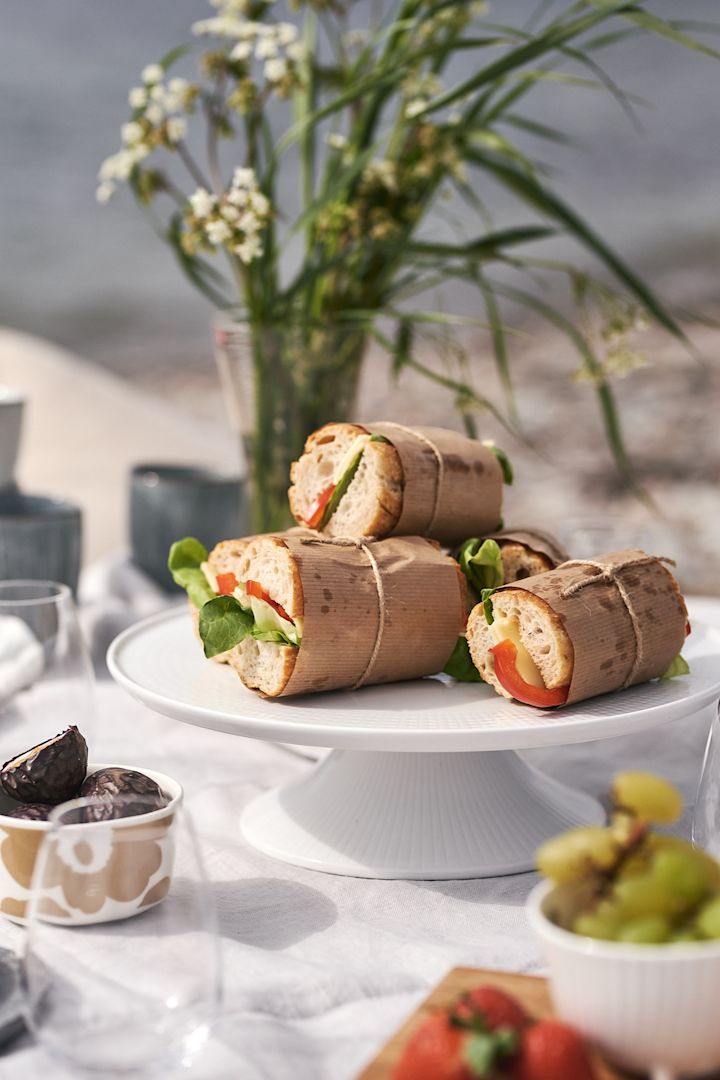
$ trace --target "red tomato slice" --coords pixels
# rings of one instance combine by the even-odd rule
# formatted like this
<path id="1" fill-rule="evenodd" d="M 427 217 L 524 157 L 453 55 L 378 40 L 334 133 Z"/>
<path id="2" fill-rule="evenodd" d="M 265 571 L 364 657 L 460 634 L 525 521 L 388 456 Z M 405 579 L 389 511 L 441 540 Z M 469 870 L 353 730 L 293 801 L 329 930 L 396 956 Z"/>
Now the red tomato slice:
<path id="1" fill-rule="evenodd" d="M 238 584 L 235 574 L 231 572 L 218 574 L 216 578 L 217 582 L 218 591 L 220 595 L 232 595 L 238 585 Z"/>
<path id="2" fill-rule="evenodd" d="M 569 685 L 555 689 L 538 688 L 525 681 L 519 673 L 516 666 L 517 650 L 513 642 L 507 639 L 489 649 L 494 658 L 494 670 L 498 680 L 504 688 L 518 701 L 541 708 L 554 707 L 565 704 L 568 695 Z"/>
<path id="3" fill-rule="evenodd" d="M 262 586 L 257 581 L 249 580 L 245 582 L 246 595 L 253 596 L 266 602 L 276 611 L 279 616 L 294 625 L 294 622 L 282 606 L 271 599 Z"/>
<path id="4" fill-rule="evenodd" d="M 304 523 L 311 528 L 316 528 L 320 523 L 326 506 L 335 489 L 336 485 L 334 483 L 327 486 L 317 497 L 312 504 Z"/>

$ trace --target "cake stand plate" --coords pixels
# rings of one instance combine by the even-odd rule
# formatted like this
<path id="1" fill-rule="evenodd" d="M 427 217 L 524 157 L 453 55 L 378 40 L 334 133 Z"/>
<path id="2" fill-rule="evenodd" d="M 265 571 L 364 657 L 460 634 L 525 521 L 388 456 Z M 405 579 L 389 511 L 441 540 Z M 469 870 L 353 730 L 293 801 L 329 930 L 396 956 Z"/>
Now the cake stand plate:
<path id="1" fill-rule="evenodd" d="M 441 677 L 384 686 L 284 699 L 261 699 L 245 689 L 231 669 L 204 660 L 186 611 L 172 610 L 133 626 L 112 642 L 107 665 L 118 684 L 151 709 L 190 724 L 271 741 L 334 748 L 328 757 L 295 783 L 265 793 L 247 806 L 240 822 L 244 837 L 260 851 L 287 862 L 325 872 L 377 878 L 444 879 L 488 876 L 531 870 L 537 844 L 565 828 L 604 819 L 598 801 L 548 778 L 524 762 L 515 751 L 590 741 L 646 730 L 707 710 L 709 722 L 720 696 L 720 630 L 695 623 L 685 653 L 692 669 L 689 677 L 635 687 L 555 711 L 543 711 L 504 700 L 483 684 L 457 684 Z"/>

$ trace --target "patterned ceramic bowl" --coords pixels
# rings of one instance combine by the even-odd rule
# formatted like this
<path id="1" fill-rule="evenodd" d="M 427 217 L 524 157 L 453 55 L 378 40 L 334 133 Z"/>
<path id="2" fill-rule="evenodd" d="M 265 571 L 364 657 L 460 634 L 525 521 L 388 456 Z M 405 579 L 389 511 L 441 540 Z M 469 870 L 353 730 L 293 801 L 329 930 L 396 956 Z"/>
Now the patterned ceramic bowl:
<path id="1" fill-rule="evenodd" d="M 720 1025 L 717 1020 L 720 997 L 720 942 L 696 942 L 669 944 L 629 944 L 591 939 L 560 928 L 551 918 L 554 906 L 553 883 L 543 882 L 531 892 L 527 904 L 528 919 L 542 946 L 549 968 L 551 993 L 558 1015 L 573 1025 L 610 1060 L 627 1069 L 657 1076 L 697 1076 L 720 1067 Z"/>
<path id="2" fill-rule="evenodd" d="M 174 844 L 172 825 L 183 796 L 181 785 L 166 775 L 145 768 L 141 771 L 157 783 L 169 800 L 164 808 L 137 816 L 65 827 L 57 830 L 58 841 L 48 858 L 44 874 L 42 905 L 45 917 L 71 926 L 107 922 L 138 914 L 160 902 L 168 892 L 172 871 Z M 12 801 L 0 794 L 0 912 L 15 922 L 24 923 L 38 851 L 45 836 L 52 828 L 52 822 L 12 818 L 6 815 Z M 88 774 L 112 766 L 105 764 L 89 764 Z"/>

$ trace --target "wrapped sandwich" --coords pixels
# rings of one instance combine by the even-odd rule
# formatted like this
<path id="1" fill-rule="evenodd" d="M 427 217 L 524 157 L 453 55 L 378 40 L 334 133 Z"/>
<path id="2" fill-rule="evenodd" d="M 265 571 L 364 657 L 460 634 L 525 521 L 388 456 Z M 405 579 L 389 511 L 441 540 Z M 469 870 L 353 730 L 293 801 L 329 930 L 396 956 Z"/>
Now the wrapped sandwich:
<path id="1" fill-rule="evenodd" d="M 539 707 L 557 707 L 667 675 L 687 672 L 687 667 L 678 655 L 689 630 L 686 607 L 677 583 L 661 559 L 634 548 L 583 560 L 573 560 L 547 572 L 495 590 L 473 609 L 468 621 L 467 636 L 471 657 L 480 674 L 500 695 Z"/>
<path id="2" fill-rule="evenodd" d="M 395 423 L 381 422 L 364 424 L 330 423 L 309 436 L 302 457 L 291 467 L 290 508 L 297 522 L 329 536 L 367 536 L 412 535 L 432 537 L 448 547 L 456 546 L 468 536 L 488 534 L 500 527 L 503 483 L 513 480 L 507 457 L 491 443 L 482 443 L 452 431 L 428 427 L 409 428 Z"/>
<path id="3" fill-rule="evenodd" d="M 199 612 L 199 631 L 208 658 L 225 654 L 245 685 L 263 695 L 273 697 L 410 679 L 437 673 L 445 663 L 466 620 L 466 586 L 457 564 L 432 542 L 415 536 L 369 542 L 287 534 L 282 536 L 258 537 L 236 549 L 234 554 L 226 547 L 222 570 L 216 576 L 221 592 L 205 602 Z"/>

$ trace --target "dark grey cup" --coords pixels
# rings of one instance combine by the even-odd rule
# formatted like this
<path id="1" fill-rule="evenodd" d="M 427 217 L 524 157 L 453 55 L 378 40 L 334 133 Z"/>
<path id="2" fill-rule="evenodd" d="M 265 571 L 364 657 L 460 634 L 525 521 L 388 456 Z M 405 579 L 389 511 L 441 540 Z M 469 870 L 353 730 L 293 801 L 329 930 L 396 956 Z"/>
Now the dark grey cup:
<path id="1" fill-rule="evenodd" d="M 132 556 L 135 562 L 163 588 L 176 589 L 167 567 L 168 550 L 173 542 L 186 536 L 195 536 L 210 549 L 220 540 L 246 535 L 249 528 L 244 484 L 241 478 L 222 475 L 211 470 L 188 466 L 143 464 L 134 467 L 131 474 L 130 519 Z"/>
<path id="2" fill-rule="evenodd" d="M 82 516 L 79 508 L 63 501 L 41 496 L 25 495 L 13 490 L 0 493 L 0 579 L 18 579 L 51 580 L 65 584 L 76 592 L 80 570 L 82 543 Z"/>

